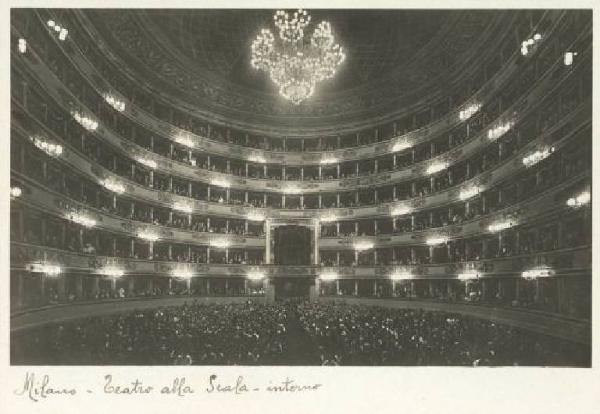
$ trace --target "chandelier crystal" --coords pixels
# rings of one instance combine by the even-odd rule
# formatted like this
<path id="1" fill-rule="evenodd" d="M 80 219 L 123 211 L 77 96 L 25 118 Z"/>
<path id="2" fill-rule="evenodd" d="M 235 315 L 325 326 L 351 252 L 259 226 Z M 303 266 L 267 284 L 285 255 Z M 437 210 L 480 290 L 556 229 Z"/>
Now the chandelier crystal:
<path id="1" fill-rule="evenodd" d="M 279 31 L 279 37 L 274 36 L 270 29 L 263 28 L 252 43 L 251 50 L 252 54 L 251 61 L 252 67 L 267 72 L 274 83 L 278 86 L 280 95 L 297 105 L 313 95 L 316 84 L 321 81 L 332 78 L 335 74 L 339 65 L 345 60 L 345 54 L 342 48 L 336 42 L 329 22 L 323 21 L 317 25 L 311 36 L 305 36 L 305 30 L 311 21 L 311 16 L 304 10 L 300 9 L 291 15 L 287 12 L 280 10 L 274 14 L 274 23 Z"/>

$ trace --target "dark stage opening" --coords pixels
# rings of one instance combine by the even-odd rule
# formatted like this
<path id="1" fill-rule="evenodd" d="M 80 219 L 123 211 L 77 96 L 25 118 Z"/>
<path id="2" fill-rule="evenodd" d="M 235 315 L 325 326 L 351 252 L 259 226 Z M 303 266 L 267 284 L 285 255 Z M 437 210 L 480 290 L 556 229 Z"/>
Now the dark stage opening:
<path id="1" fill-rule="evenodd" d="M 278 265 L 310 265 L 311 243 L 311 230 L 305 227 L 289 225 L 275 228 L 274 233 L 274 262 Z"/>

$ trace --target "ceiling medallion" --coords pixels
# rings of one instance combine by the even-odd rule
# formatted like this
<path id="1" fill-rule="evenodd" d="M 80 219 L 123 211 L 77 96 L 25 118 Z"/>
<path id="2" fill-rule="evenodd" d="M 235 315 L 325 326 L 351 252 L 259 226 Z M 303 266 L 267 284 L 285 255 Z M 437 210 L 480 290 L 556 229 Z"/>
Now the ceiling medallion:
<path id="1" fill-rule="evenodd" d="M 317 25 L 311 36 L 305 36 L 304 29 L 311 23 L 311 16 L 304 10 L 300 9 L 291 15 L 281 9 L 274 14 L 274 24 L 279 30 L 279 35 L 277 39 L 269 29 L 263 28 L 251 45 L 252 52 L 251 63 L 253 68 L 262 70 L 268 73 L 271 79 L 279 88 L 280 95 L 297 105 L 313 95 L 317 83 L 334 76 L 338 67 L 345 59 L 343 48 L 336 43 L 329 22 L 323 21 Z"/>

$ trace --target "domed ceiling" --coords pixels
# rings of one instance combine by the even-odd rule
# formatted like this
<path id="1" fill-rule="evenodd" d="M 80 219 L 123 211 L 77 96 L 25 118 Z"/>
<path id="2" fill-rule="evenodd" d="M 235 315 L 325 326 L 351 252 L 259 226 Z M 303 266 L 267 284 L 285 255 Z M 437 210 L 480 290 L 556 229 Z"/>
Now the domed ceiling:
<path id="1" fill-rule="evenodd" d="M 325 19 L 330 22 L 337 42 L 345 49 L 346 57 L 333 79 L 322 81 L 317 86 L 315 95 L 297 106 L 280 97 L 275 86 L 264 72 L 253 69 L 250 64 L 250 44 L 263 26 L 273 29 L 273 10 L 240 10 L 174 9 L 170 10 L 87 10 L 84 16 L 136 74 L 157 90 L 185 102 L 188 109 L 221 122 L 243 125 L 247 128 L 287 133 L 292 131 L 338 129 L 382 116 L 418 102 L 426 86 L 429 91 L 446 87 L 451 71 L 474 55 L 492 24 L 498 24 L 500 13 L 491 11 L 411 10 L 310 10 L 312 21 L 308 29 L 310 34 L 317 23 Z"/>

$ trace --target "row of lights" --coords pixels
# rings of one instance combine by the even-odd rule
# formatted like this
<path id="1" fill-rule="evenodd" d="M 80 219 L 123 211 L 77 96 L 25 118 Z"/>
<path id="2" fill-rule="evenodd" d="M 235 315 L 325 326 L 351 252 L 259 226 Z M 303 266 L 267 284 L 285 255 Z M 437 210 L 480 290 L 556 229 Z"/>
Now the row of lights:
<path id="1" fill-rule="evenodd" d="M 521 45 L 521 54 L 524 56 L 528 56 L 532 54 L 540 43 L 542 39 L 542 35 L 539 33 L 535 33 L 532 37 L 528 39 L 523 41 Z M 571 66 L 573 63 L 574 57 L 577 56 L 577 52 L 568 51 L 564 53 L 564 66 Z"/>
<path id="2" fill-rule="evenodd" d="M 546 277 L 551 277 L 555 275 L 554 269 L 549 268 L 536 268 L 524 271 L 521 274 L 522 278 L 527 279 L 534 279 Z M 416 279 L 415 275 L 406 270 L 396 270 L 389 274 L 389 279 L 394 281 Z M 483 275 L 475 270 L 470 270 L 457 274 L 457 280 L 467 281 L 481 278 Z M 340 275 L 334 271 L 327 270 L 319 274 L 319 279 L 323 281 L 334 281 L 340 279 Z"/>
<path id="3" fill-rule="evenodd" d="M 43 273 L 49 276 L 56 276 L 62 273 L 62 266 L 46 263 L 32 263 L 29 267 L 30 271 L 36 273 Z M 551 277 L 555 275 L 554 269 L 549 268 L 536 268 L 524 271 L 520 275 L 525 279 L 536 279 L 540 278 Z M 123 277 L 125 272 L 122 268 L 111 266 L 107 266 L 98 271 L 99 274 L 115 278 Z M 188 268 L 179 268 L 171 271 L 171 276 L 182 279 L 191 279 L 195 274 Z M 415 278 L 413 274 L 404 270 L 398 270 L 391 273 L 388 277 L 392 280 L 407 280 Z M 462 280 L 471 280 L 480 278 L 482 275 L 476 271 L 468 271 L 457 274 L 457 279 Z M 319 279 L 323 281 L 331 281 L 338 280 L 340 277 L 338 273 L 334 271 L 324 271 L 319 275 Z M 257 270 L 253 270 L 247 273 L 246 277 L 251 280 L 261 280 L 265 278 L 265 273 Z"/>

